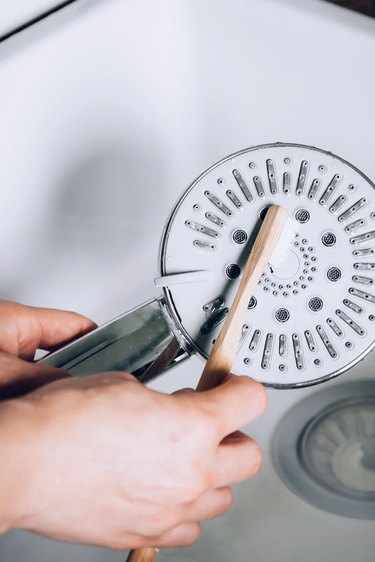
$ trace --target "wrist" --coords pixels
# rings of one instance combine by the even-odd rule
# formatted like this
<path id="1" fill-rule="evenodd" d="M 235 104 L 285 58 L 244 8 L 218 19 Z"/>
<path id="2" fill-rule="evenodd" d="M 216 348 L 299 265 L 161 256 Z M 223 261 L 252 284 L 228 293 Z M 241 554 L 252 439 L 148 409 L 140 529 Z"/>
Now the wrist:
<path id="1" fill-rule="evenodd" d="M 33 431 L 31 409 L 30 405 L 21 400 L 10 400 L 0 403 L 0 449 L 1 453 L 0 474 L 0 534 L 23 525 L 19 524 L 24 514 L 24 499 L 27 494 L 28 480 L 33 463 L 29 444 L 33 441 L 30 437 Z"/>

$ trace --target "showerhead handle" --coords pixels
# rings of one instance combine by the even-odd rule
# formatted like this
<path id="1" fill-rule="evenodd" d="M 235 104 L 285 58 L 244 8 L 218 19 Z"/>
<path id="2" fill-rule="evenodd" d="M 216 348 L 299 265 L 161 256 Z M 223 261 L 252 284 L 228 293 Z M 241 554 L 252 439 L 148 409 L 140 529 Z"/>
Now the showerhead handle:
<path id="1" fill-rule="evenodd" d="M 131 372 L 141 383 L 147 383 L 190 356 L 192 352 L 177 330 L 171 328 L 164 310 L 164 299 L 158 298 L 147 302 L 129 311 L 124 314 L 41 359 L 42 363 L 65 369 L 73 375 L 82 376 L 107 371 L 119 370 Z"/>

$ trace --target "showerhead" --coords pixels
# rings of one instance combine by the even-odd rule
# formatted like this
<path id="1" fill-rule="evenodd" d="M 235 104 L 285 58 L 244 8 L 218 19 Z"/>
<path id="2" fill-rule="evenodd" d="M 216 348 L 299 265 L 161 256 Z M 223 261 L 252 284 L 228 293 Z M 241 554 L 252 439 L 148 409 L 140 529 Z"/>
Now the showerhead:
<path id="1" fill-rule="evenodd" d="M 375 295 L 370 292 L 375 264 L 370 262 L 375 250 L 375 187 L 361 172 L 345 161 L 329 153 L 307 146 L 277 143 L 253 148 L 236 153 L 214 165 L 195 180 L 179 200 L 169 219 L 162 242 L 160 266 L 163 289 L 169 312 L 180 331 L 198 353 L 207 357 L 231 305 L 241 277 L 241 271 L 267 208 L 275 204 L 284 206 L 299 228 L 286 259 L 280 264 L 269 264 L 260 281 L 250 303 L 241 341 L 233 371 L 238 374 L 247 374 L 266 384 L 277 387 L 295 387 L 317 383 L 339 374 L 362 358 L 374 345 L 373 331 Z"/>
<path id="2" fill-rule="evenodd" d="M 129 370 L 145 383 L 196 351 L 204 358 L 208 356 L 233 303 L 247 258 L 269 207 L 279 205 L 286 209 L 293 227 L 298 224 L 299 229 L 281 262 L 276 263 L 271 259 L 250 299 L 232 372 L 253 377 L 267 385 L 279 388 L 295 388 L 322 382 L 340 374 L 364 357 L 374 347 L 375 297 L 375 195 L 374 184 L 354 166 L 332 154 L 309 146 L 276 143 L 243 150 L 215 164 L 196 179 L 178 201 L 169 218 L 162 237 L 159 277 L 154 282 L 164 294 L 154 300 L 125 314 L 47 357 L 44 362 L 81 374 L 117 369 Z"/>

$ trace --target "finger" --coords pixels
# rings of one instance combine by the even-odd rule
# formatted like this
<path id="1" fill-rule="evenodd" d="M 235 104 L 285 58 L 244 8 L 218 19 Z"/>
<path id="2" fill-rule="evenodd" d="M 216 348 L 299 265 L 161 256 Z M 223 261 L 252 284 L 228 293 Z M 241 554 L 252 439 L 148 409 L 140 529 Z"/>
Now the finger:
<path id="1" fill-rule="evenodd" d="M 53 367 L 37 364 L 33 364 L 20 359 L 10 354 L 0 353 L 0 400 L 10 399 L 23 395 L 49 383 L 69 377 L 68 372 Z"/>
<path id="2" fill-rule="evenodd" d="M 89 319 L 77 313 L 68 311 L 30 307 L 36 321 L 39 329 L 32 341 L 28 342 L 32 349 L 40 348 L 47 350 L 51 350 L 83 335 L 91 331 L 97 327 L 95 323 Z"/>
<path id="3" fill-rule="evenodd" d="M 198 522 L 215 518 L 225 513 L 231 506 L 233 495 L 231 489 L 228 487 L 222 487 L 202 494 L 196 501 L 186 504 L 183 508 L 184 520 L 191 522 Z"/>
<path id="4" fill-rule="evenodd" d="M 187 388 L 180 389 L 174 392 L 173 394 L 174 396 L 179 395 L 187 395 L 191 394 L 195 392 L 195 389 L 189 387 L 185 387 Z"/>
<path id="5" fill-rule="evenodd" d="M 149 548 L 172 548 L 177 547 L 190 546 L 198 540 L 201 531 L 199 523 L 186 523 L 177 526 L 161 535 L 152 537 L 130 534 L 122 535 L 103 544 L 100 541 L 99 546 L 105 546 L 114 549 L 119 549 L 123 550 L 129 548 L 130 544 L 132 549 Z"/>
<path id="6" fill-rule="evenodd" d="M 178 526 L 161 536 L 156 538 L 152 541 L 150 541 L 155 547 L 164 548 L 170 548 L 186 546 L 190 546 L 196 542 L 199 538 L 201 532 L 199 523 L 187 523 Z"/>
<path id="7" fill-rule="evenodd" d="M 261 466 L 262 460 L 262 453 L 258 444 L 252 439 L 239 431 L 233 436 L 228 436 L 220 445 L 217 451 L 217 455 L 215 464 L 214 479 L 215 485 L 219 487 L 237 483 L 254 476 Z"/>
<path id="8" fill-rule="evenodd" d="M 220 386 L 208 391 L 200 392 L 195 394 L 196 401 L 209 411 L 214 412 L 214 416 L 218 431 L 221 438 L 229 434 L 242 427 L 262 414 L 266 408 L 267 402 L 267 394 L 264 387 L 256 381 L 246 376 L 240 376 L 230 375 Z"/>
<path id="9" fill-rule="evenodd" d="M 0 350 L 18 355 L 25 359 L 31 359 L 38 348 L 50 350 L 68 342 L 94 329 L 97 325 L 87 318 L 74 312 L 25 306 L 15 303 L 2 301 L 0 305 L 0 326 L 1 330 L 0 345 Z"/>

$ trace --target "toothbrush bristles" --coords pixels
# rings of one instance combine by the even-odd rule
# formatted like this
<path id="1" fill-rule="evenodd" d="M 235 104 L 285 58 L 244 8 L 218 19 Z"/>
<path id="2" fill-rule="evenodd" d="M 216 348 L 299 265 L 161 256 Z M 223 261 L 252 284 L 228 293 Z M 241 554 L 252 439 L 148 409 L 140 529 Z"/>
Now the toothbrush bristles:
<path id="1" fill-rule="evenodd" d="M 271 266 L 276 267 L 280 267 L 288 257 L 289 251 L 298 231 L 299 223 L 292 218 L 288 218 L 278 243 L 270 258 L 269 262 Z"/>

